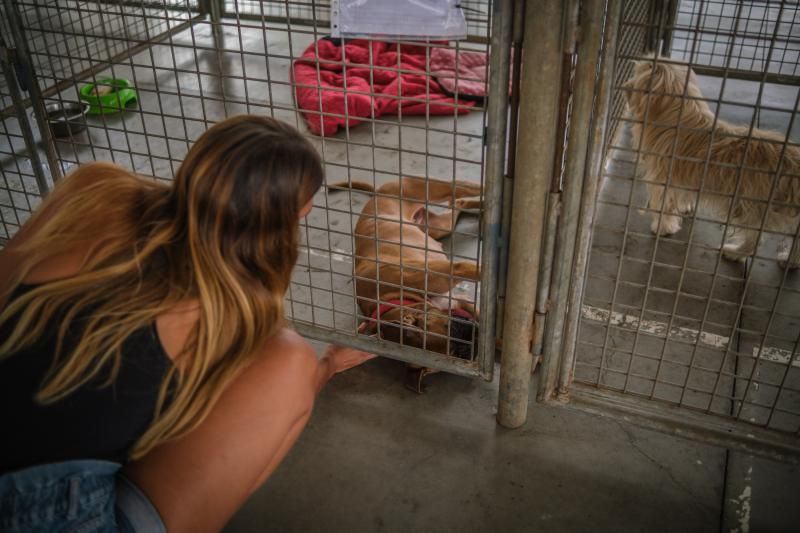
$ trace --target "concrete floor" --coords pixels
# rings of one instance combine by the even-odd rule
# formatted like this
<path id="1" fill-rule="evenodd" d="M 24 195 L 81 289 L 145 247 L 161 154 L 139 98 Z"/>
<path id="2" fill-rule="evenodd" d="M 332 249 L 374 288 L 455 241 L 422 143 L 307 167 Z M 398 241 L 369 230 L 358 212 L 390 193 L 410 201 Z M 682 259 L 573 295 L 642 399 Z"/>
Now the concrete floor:
<path id="1" fill-rule="evenodd" d="M 430 376 L 426 395 L 417 396 L 402 387 L 403 365 L 380 358 L 334 378 L 321 395 L 310 424 L 286 460 L 262 489 L 256 492 L 225 529 L 227 533 L 264 532 L 513 532 L 534 531 L 549 532 L 609 531 L 618 532 L 794 532 L 800 522 L 796 496 L 800 490 L 800 468 L 734 454 L 726 485 L 726 450 L 641 429 L 626 422 L 593 416 L 576 410 L 532 404 L 527 424 L 518 430 L 505 430 L 495 424 L 497 384 L 446 375 Z"/>

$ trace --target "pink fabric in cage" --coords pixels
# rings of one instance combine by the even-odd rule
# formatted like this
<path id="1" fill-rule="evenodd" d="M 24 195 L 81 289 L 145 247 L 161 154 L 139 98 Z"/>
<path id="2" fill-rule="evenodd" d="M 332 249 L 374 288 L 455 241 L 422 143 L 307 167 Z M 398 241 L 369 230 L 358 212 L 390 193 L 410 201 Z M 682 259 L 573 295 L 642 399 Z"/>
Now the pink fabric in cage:
<path id="1" fill-rule="evenodd" d="M 425 46 L 356 39 L 345 41 L 323 38 L 307 48 L 301 57 L 293 63 L 292 73 L 296 102 L 312 132 L 323 136 L 334 135 L 341 127 L 358 125 L 365 120 L 386 115 L 448 115 L 468 113 L 477 102 L 462 99 L 456 100 L 428 76 L 427 59 L 429 53 Z"/>
<path id="2" fill-rule="evenodd" d="M 487 94 L 488 62 L 488 54 L 484 52 L 463 50 L 457 50 L 452 48 L 438 47 L 432 49 L 430 55 L 430 74 L 448 95 L 457 95 L 461 98 L 485 98 Z M 510 60 L 513 64 L 513 55 Z"/>

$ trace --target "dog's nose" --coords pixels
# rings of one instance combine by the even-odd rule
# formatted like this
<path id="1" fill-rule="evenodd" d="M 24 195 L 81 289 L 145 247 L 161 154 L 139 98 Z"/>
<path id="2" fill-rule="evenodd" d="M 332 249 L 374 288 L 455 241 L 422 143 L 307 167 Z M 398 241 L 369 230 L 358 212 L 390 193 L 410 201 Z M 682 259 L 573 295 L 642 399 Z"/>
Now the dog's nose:
<path id="1" fill-rule="evenodd" d="M 451 352 L 454 356 L 465 359 L 472 359 L 475 353 L 477 344 L 479 330 L 477 322 L 468 322 L 457 320 L 451 320 L 450 324 Z"/>

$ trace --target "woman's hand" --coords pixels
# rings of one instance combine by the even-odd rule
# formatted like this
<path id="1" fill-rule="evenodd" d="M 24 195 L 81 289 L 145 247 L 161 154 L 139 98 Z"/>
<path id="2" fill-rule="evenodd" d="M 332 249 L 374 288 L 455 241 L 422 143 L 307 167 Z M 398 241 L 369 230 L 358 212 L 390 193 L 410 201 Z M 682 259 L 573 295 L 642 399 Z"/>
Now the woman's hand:
<path id="1" fill-rule="evenodd" d="M 334 345 L 329 345 L 326 349 L 320 361 L 320 374 L 318 384 L 318 392 L 322 388 L 327 381 L 335 374 L 348 370 L 376 357 L 376 355 L 352 348 Z"/>
<path id="2" fill-rule="evenodd" d="M 331 370 L 331 375 L 345 371 L 361 364 L 376 357 L 374 354 L 369 353 L 352 348 L 334 345 L 329 345 L 325 351 L 323 358 L 329 359 Z"/>

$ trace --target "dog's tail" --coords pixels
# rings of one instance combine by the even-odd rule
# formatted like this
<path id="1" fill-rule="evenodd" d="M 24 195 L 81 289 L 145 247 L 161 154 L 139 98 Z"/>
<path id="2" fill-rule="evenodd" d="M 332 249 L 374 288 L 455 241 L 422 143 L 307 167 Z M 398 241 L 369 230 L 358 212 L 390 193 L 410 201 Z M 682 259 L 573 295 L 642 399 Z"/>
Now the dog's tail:
<path id="1" fill-rule="evenodd" d="M 327 185 L 327 192 L 330 193 L 347 189 L 361 191 L 369 193 L 375 193 L 376 189 L 372 184 L 366 182 L 356 181 L 345 181 Z"/>

